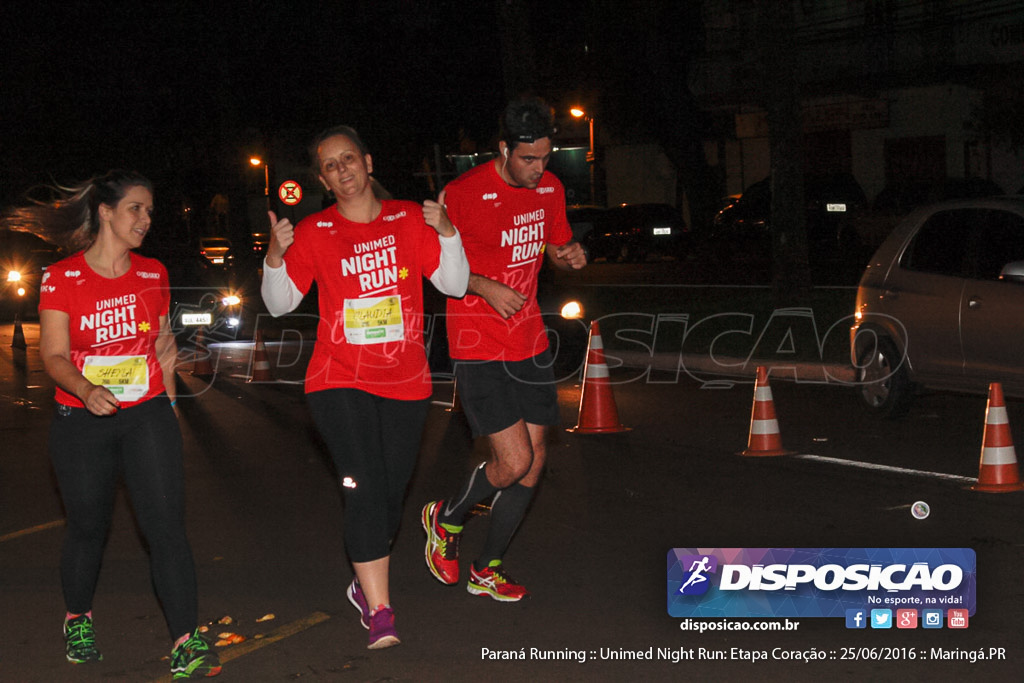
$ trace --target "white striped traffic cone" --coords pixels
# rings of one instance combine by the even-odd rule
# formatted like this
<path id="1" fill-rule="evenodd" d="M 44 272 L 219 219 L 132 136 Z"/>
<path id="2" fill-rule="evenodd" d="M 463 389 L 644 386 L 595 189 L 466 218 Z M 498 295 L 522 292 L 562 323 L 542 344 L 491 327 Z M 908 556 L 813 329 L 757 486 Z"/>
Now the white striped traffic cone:
<path id="1" fill-rule="evenodd" d="M 270 364 L 266 349 L 263 340 L 261 331 L 257 330 L 255 335 L 250 377 L 247 380 L 247 382 L 255 382 L 274 381 L 270 371 Z"/>
<path id="2" fill-rule="evenodd" d="M 603 348 L 598 322 L 594 320 L 591 325 L 578 420 L 577 425 L 567 431 L 584 434 L 612 433 L 630 430 L 620 423 L 609 377 L 609 370 L 604 357 Z"/>
<path id="3" fill-rule="evenodd" d="M 990 385 L 981 453 L 978 483 L 971 490 L 996 493 L 1024 490 L 1024 484 L 1020 480 L 1016 456 L 1009 425 L 1001 384 L 993 381 Z"/>
<path id="4" fill-rule="evenodd" d="M 759 366 L 757 370 L 748 445 L 747 449 L 742 452 L 742 456 L 776 456 L 791 455 L 796 453 L 783 448 L 779 426 L 776 416 L 770 387 L 768 382 L 767 371 L 764 366 Z"/>

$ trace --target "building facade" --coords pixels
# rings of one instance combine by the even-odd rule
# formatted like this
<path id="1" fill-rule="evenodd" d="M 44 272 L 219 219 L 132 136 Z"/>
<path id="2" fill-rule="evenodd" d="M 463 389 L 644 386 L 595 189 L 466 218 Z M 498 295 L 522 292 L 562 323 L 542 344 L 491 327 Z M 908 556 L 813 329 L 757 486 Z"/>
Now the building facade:
<path id="1" fill-rule="evenodd" d="M 954 180 L 978 180 L 1012 194 L 1024 186 L 1024 158 L 1020 144 L 1020 121 L 1000 120 L 997 112 L 1017 110 L 1022 101 L 1020 72 L 1024 66 L 1024 3 L 999 0 L 796 0 L 791 3 L 794 56 L 800 91 L 805 175 L 852 174 L 870 199 L 895 185 L 939 185 Z M 725 195 L 738 192 L 768 175 L 771 166 L 768 124 L 762 95 L 774 76 L 761 68 L 759 46 L 766 25 L 757 4 L 748 0 L 704 0 L 706 55 L 691 68 L 691 88 L 719 124 L 706 145 L 706 159 L 721 177 Z"/>

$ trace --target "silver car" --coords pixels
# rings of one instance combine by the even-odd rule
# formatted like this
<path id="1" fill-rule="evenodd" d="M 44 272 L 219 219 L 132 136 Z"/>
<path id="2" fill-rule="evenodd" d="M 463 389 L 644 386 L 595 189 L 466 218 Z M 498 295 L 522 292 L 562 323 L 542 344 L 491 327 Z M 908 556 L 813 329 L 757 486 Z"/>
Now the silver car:
<path id="1" fill-rule="evenodd" d="M 905 413 L 917 387 L 984 394 L 990 382 L 1002 382 L 1005 394 L 1024 398 L 1024 195 L 944 202 L 916 209 L 901 222 L 872 257 L 860 281 L 851 336 L 851 359 L 857 371 L 859 392 L 869 410 L 888 417 Z"/>

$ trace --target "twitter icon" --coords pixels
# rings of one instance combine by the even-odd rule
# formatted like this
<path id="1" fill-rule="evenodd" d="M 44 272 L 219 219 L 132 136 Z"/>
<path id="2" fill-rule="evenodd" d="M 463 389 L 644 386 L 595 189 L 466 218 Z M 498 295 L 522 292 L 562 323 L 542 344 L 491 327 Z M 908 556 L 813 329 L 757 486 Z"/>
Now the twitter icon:
<path id="1" fill-rule="evenodd" d="M 877 629 L 892 629 L 892 611 L 889 609 L 871 609 L 871 627 Z"/>

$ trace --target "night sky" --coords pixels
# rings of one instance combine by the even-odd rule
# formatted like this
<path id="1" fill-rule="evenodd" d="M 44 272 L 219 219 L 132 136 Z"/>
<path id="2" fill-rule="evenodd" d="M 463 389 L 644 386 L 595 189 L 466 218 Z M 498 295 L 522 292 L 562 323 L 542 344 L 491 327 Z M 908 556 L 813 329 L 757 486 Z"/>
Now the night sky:
<path id="1" fill-rule="evenodd" d="M 65 183 L 116 166 L 130 166 L 160 176 L 173 158 L 188 164 L 189 156 L 218 142 L 260 149 L 280 130 L 314 131 L 344 121 L 364 128 L 367 139 L 391 139 L 416 133 L 424 139 L 455 134 L 445 128 L 467 103 L 494 118 L 503 98 L 497 43 L 487 29 L 489 4 L 458 23 L 468 31 L 459 40 L 446 12 L 395 11 L 420 4 L 387 2 L 323 3 L 334 9 L 315 9 L 319 3 L 106 3 L 46 2 L 9 4 L 0 28 L 3 47 L 2 108 L 5 199 L 12 188 L 52 177 Z M 468 83 L 478 83 L 482 94 L 475 102 L 465 95 Z M 481 116 L 480 111 L 467 111 L 466 120 Z"/>
<path id="2" fill-rule="evenodd" d="M 37 183 L 71 183 L 118 166 L 137 169 L 155 180 L 158 196 L 201 194 L 244 174 L 249 154 L 283 154 L 302 164 L 310 136 L 326 127 L 346 122 L 359 129 L 374 154 L 375 165 L 394 173 L 413 169 L 438 143 L 444 152 L 455 151 L 460 129 L 488 149 L 506 99 L 497 0 L 365 0 L 354 2 L 52 2 L 7 2 L 0 26 L 0 162 L 0 203 L 16 201 Z M 575 99 L 617 98 L 642 114 L 642 101 L 628 91 L 635 79 L 625 67 L 634 62 L 642 67 L 643 36 L 629 29 L 653 3 L 634 1 L 573 0 L 559 3 L 522 0 L 528 20 L 527 33 L 535 54 L 538 92 L 560 107 Z M 683 24 L 669 29 L 672 40 L 682 40 Z"/>

